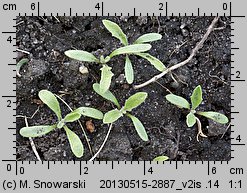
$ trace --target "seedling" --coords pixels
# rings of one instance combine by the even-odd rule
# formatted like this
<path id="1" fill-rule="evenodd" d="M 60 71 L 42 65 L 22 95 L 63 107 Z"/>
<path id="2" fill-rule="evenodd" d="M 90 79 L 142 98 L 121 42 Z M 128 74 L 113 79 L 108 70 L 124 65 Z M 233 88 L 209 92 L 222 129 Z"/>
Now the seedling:
<path id="1" fill-rule="evenodd" d="M 140 37 L 131 45 L 129 45 L 128 41 L 126 36 L 121 29 L 117 24 L 108 20 L 103 20 L 103 23 L 106 28 L 112 35 L 120 40 L 123 46 L 115 50 L 108 56 L 104 57 L 103 55 L 97 58 L 92 54 L 88 52 L 80 50 L 71 50 L 65 51 L 65 55 L 73 59 L 80 61 L 95 63 L 101 65 L 101 72 L 100 89 L 101 93 L 105 93 L 109 88 L 111 84 L 111 80 L 114 74 L 111 70 L 112 68 L 106 64 L 115 56 L 122 55 L 122 54 L 126 55 L 125 66 L 125 73 L 126 79 L 129 84 L 133 84 L 134 76 L 133 67 L 128 55 L 132 54 L 137 55 L 146 59 L 156 68 L 160 71 L 162 71 L 166 69 L 164 65 L 161 61 L 156 58 L 145 52 L 151 49 L 151 45 L 146 43 L 161 39 L 161 35 L 156 33 L 152 33 L 146 34 Z"/>
<path id="2" fill-rule="evenodd" d="M 109 90 L 104 93 L 103 94 L 100 90 L 100 85 L 96 82 L 93 86 L 94 91 L 100 95 L 104 98 L 112 102 L 116 105 L 117 108 L 105 113 L 103 120 L 103 123 L 107 124 L 112 123 L 116 121 L 121 117 L 125 115 L 131 119 L 134 126 L 140 138 L 144 141 L 148 141 L 148 137 L 145 129 L 143 125 L 139 119 L 129 113 L 134 109 L 144 102 L 148 95 L 146 92 L 139 92 L 131 96 L 125 101 L 125 104 L 122 108 L 116 98 Z"/>
<path id="3" fill-rule="evenodd" d="M 56 115 L 58 120 L 55 124 L 51 125 L 41 125 L 37 126 L 25 127 L 21 128 L 20 133 L 23 137 L 38 137 L 46 134 L 50 132 L 56 128 L 61 129 L 62 127 L 65 131 L 69 141 L 71 149 L 74 155 L 79 158 L 83 156 L 84 150 L 83 145 L 80 139 L 73 131 L 69 129 L 66 123 L 70 123 L 76 121 L 80 119 L 81 115 L 97 119 L 103 119 L 103 113 L 100 111 L 96 109 L 88 107 L 80 107 L 77 109 L 68 114 L 63 118 L 62 117 L 60 106 L 58 101 L 54 94 L 47 90 L 41 90 L 39 93 L 39 97 L 43 103 L 47 105 Z"/>
<path id="4" fill-rule="evenodd" d="M 191 127 L 195 125 L 196 122 L 198 126 L 197 142 L 200 135 L 202 137 L 207 137 L 202 131 L 201 127 L 201 123 L 199 119 L 194 115 L 197 114 L 203 116 L 221 124 L 225 124 L 228 123 L 228 118 L 224 115 L 220 113 L 211 111 L 206 112 L 196 111 L 196 109 L 201 103 L 203 99 L 202 98 L 202 90 L 200 85 L 198 85 L 194 90 L 190 98 L 191 100 L 191 108 L 189 102 L 185 99 L 183 97 L 172 94 L 170 94 L 166 95 L 166 99 L 171 103 L 179 107 L 180 108 L 184 108 L 189 110 L 189 114 L 186 117 L 186 122 L 188 127 Z"/>

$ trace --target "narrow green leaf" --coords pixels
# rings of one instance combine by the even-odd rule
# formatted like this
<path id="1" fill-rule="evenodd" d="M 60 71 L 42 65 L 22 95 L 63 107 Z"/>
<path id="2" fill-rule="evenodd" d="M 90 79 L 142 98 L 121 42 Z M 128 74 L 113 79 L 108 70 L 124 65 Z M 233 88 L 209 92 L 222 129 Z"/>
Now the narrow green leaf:
<path id="1" fill-rule="evenodd" d="M 108 89 L 109 90 L 111 83 L 112 76 L 114 75 L 111 71 L 112 68 L 107 65 L 103 65 L 103 67 L 99 70 L 101 70 L 101 74 L 100 87 L 100 91 L 101 93 L 105 93 Z"/>
<path id="2" fill-rule="evenodd" d="M 99 63 L 99 60 L 92 54 L 88 52 L 80 50 L 67 50 L 69 51 L 65 51 L 65 55 L 69 57 L 70 58 L 80 61 L 88 62 L 92 62 Z"/>
<path id="3" fill-rule="evenodd" d="M 162 38 L 162 35 L 161 35 L 157 33 L 149 33 L 145 34 L 139 37 L 134 43 L 135 44 L 139 44 L 151 42 L 159 40 Z"/>
<path id="4" fill-rule="evenodd" d="M 168 94 L 167 96 L 166 94 L 166 99 L 171 103 L 179 107 L 179 108 L 183 108 L 190 109 L 190 105 L 188 101 L 182 97 L 172 94 Z"/>
<path id="5" fill-rule="evenodd" d="M 83 156 L 84 150 L 83 145 L 79 137 L 72 131 L 66 126 L 64 126 L 65 131 L 69 141 L 71 149 L 74 155 L 79 158 Z"/>
<path id="6" fill-rule="evenodd" d="M 114 95 L 108 90 L 104 93 L 100 92 L 100 85 L 98 83 L 94 83 L 93 86 L 94 91 L 101 96 L 106 99 L 112 102 L 119 108 L 120 108 L 120 105 L 118 101 Z"/>
<path id="7" fill-rule="evenodd" d="M 202 100 L 202 90 L 200 85 L 198 85 L 193 91 L 192 95 L 191 96 L 192 109 L 194 110 L 201 104 Z"/>
<path id="8" fill-rule="evenodd" d="M 28 59 L 24 58 L 20 60 L 16 65 L 16 72 L 18 77 L 21 77 L 20 70 L 23 65 L 27 63 L 28 63 Z"/>
<path id="9" fill-rule="evenodd" d="M 61 113 L 61 111 L 58 100 L 57 99 L 53 93 L 47 90 L 41 90 L 38 95 L 39 95 L 39 97 L 42 101 L 44 103 L 55 113 L 58 118 L 59 122 L 62 118 Z"/>
<path id="10" fill-rule="evenodd" d="M 130 45 L 122 47 L 119 48 L 115 50 L 109 55 L 111 58 L 117 55 L 124 54 L 131 54 L 143 52 L 150 50 L 152 46 L 149 44 L 133 44 L 135 45 Z"/>
<path id="11" fill-rule="evenodd" d="M 94 108 L 86 107 L 80 107 L 76 109 L 75 112 L 79 113 L 84 116 L 90 117 L 96 119 L 103 119 L 103 113 L 100 111 Z"/>
<path id="12" fill-rule="evenodd" d="M 162 71 L 166 70 L 166 68 L 164 64 L 158 59 L 147 53 L 134 53 L 134 54 L 139 56 L 147 60 L 158 70 L 162 72 Z"/>
<path id="13" fill-rule="evenodd" d="M 186 122 L 188 127 L 192 127 L 196 122 L 196 118 L 194 114 L 190 112 L 186 117 Z"/>
<path id="14" fill-rule="evenodd" d="M 26 137 L 36 137 L 41 136 L 50 132 L 56 128 L 56 124 L 54 125 L 41 125 L 37 126 L 25 127 L 21 128 L 20 133 L 21 136 Z"/>
<path id="15" fill-rule="evenodd" d="M 129 117 L 130 117 L 139 136 L 143 141 L 148 141 L 148 136 L 144 127 L 140 120 L 134 116 L 129 114 L 126 115 Z"/>
<path id="16" fill-rule="evenodd" d="M 70 113 L 65 116 L 64 121 L 67 122 L 73 122 L 79 120 L 81 116 L 81 114 L 75 111 L 74 111 Z"/>
<path id="17" fill-rule="evenodd" d="M 122 112 L 117 109 L 113 109 L 115 110 L 112 110 L 108 112 L 104 115 L 103 122 L 104 123 L 106 124 L 115 122 L 117 120 L 121 117 L 123 116 Z"/>
<path id="18" fill-rule="evenodd" d="M 228 118 L 226 116 L 220 113 L 211 111 L 207 112 L 199 112 L 198 110 L 197 114 L 198 114 L 213 120 L 216 122 L 223 124 L 229 123 L 227 122 L 229 121 Z"/>
<path id="19" fill-rule="evenodd" d="M 134 73 L 132 64 L 128 56 L 126 56 L 125 67 L 125 73 L 126 79 L 128 83 L 128 84 L 132 84 L 134 80 Z"/>
<path id="20" fill-rule="evenodd" d="M 167 156 L 159 156 L 155 158 L 154 157 L 153 161 L 157 161 L 160 162 L 168 160 L 170 158 Z"/>
<path id="21" fill-rule="evenodd" d="M 107 29 L 112 35 L 114 37 L 115 37 L 120 40 L 121 43 L 126 46 L 127 44 L 128 46 L 128 41 L 126 36 L 123 32 L 121 28 L 115 23 L 111 21 L 107 20 L 103 20 L 103 23 L 104 25 Z"/>
<path id="22" fill-rule="evenodd" d="M 144 102 L 148 95 L 146 92 L 139 92 L 131 96 L 125 101 L 124 110 L 129 111 L 130 111 L 138 106 L 142 103 Z"/>

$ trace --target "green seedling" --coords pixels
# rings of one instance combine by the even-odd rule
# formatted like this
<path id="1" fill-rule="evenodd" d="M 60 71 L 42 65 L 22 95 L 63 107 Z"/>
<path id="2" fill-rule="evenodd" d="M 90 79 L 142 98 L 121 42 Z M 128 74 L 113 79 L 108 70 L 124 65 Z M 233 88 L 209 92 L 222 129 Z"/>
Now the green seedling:
<path id="1" fill-rule="evenodd" d="M 62 127 L 65 131 L 69 141 L 71 149 L 74 155 L 79 158 L 83 156 L 84 150 L 83 145 L 79 137 L 73 131 L 69 129 L 66 123 L 70 123 L 76 121 L 80 119 L 81 115 L 97 119 L 103 119 L 103 113 L 100 111 L 96 109 L 88 107 L 81 107 L 75 110 L 68 114 L 63 118 L 62 117 L 60 106 L 58 101 L 54 94 L 47 90 L 41 90 L 39 93 L 39 97 L 43 103 L 47 105 L 56 115 L 58 120 L 55 124 L 51 125 L 44 125 L 25 127 L 21 128 L 20 133 L 23 137 L 38 137 L 46 134 L 52 131 L 56 128 L 61 129 Z"/>
<path id="2" fill-rule="evenodd" d="M 153 161 L 160 162 L 162 162 L 167 160 L 170 158 L 167 156 L 159 156 L 155 158 L 154 157 Z"/>
<path id="3" fill-rule="evenodd" d="M 117 108 L 105 113 L 103 120 L 103 123 L 107 124 L 112 123 L 116 121 L 124 115 L 130 118 L 140 138 L 144 141 L 148 141 L 148 137 L 145 129 L 143 125 L 140 120 L 136 117 L 130 114 L 132 110 L 140 105 L 144 102 L 148 95 L 146 92 L 139 92 L 131 96 L 125 101 L 125 104 L 122 108 L 116 98 L 109 90 L 104 93 L 103 94 L 100 90 L 100 85 L 96 82 L 93 86 L 94 91 L 100 95 L 104 98 L 114 103 L 115 104 Z"/>
<path id="4" fill-rule="evenodd" d="M 129 84 L 132 84 L 134 80 L 134 73 L 132 64 L 129 58 L 129 54 L 133 54 L 143 58 L 147 60 L 158 70 L 162 72 L 166 69 L 165 65 L 159 60 L 151 55 L 147 53 L 138 52 L 135 52 L 131 53 L 122 53 L 126 55 L 125 64 L 125 75 L 126 79 Z M 129 42 L 126 35 L 119 26 L 115 23 L 111 21 L 107 20 L 103 20 L 103 24 L 112 35 L 114 37 L 120 40 L 120 41 L 123 45 L 124 46 L 128 46 Z M 144 44 L 159 40 L 163 37 L 161 35 L 157 33 L 149 33 L 141 36 L 134 41 L 132 45 Z"/>
<path id="5" fill-rule="evenodd" d="M 196 117 L 195 114 L 203 116 L 221 124 L 225 124 L 229 121 L 227 117 L 224 115 L 220 113 L 211 111 L 206 112 L 196 111 L 196 109 L 201 103 L 203 99 L 202 98 L 202 90 L 200 85 L 198 85 L 194 90 L 190 98 L 191 100 L 191 104 L 193 105 L 190 105 L 188 101 L 182 97 L 177 95 L 171 94 L 166 95 L 166 99 L 171 103 L 179 107 L 180 108 L 184 108 L 189 110 L 189 112 L 187 116 L 186 117 L 186 122 L 188 127 L 191 127 L 195 125 L 196 122 L 198 126 L 197 142 L 200 135 L 202 137 L 207 137 L 202 131 L 201 127 L 201 123 L 199 119 L 199 118 Z"/>
<path id="6" fill-rule="evenodd" d="M 101 65 L 101 72 L 100 89 L 101 93 L 105 93 L 109 88 L 111 84 L 111 80 L 113 76 L 112 68 L 106 64 L 114 57 L 120 55 L 126 55 L 125 66 L 125 73 L 126 79 L 129 84 L 133 84 L 134 76 L 133 67 L 128 55 L 132 54 L 137 55 L 146 59 L 159 70 L 162 71 L 166 69 L 162 62 L 156 58 L 145 52 L 151 49 L 151 45 L 146 43 L 161 39 L 161 35 L 156 33 L 152 33 L 146 34 L 140 37 L 131 45 L 129 45 L 128 41 L 126 36 L 121 29 L 117 24 L 108 20 L 103 20 L 103 23 L 107 30 L 115 37 L 119 39 L 124 46 L 119 48 L 115 50 L 108 56 L 104 57 L 103 55 L 97 58 L 92 54 L 88 52 L 80 50 L 69 50 L 65 51 L 65 55 L 73 59 L 86 62 L 95 63 Z"/>

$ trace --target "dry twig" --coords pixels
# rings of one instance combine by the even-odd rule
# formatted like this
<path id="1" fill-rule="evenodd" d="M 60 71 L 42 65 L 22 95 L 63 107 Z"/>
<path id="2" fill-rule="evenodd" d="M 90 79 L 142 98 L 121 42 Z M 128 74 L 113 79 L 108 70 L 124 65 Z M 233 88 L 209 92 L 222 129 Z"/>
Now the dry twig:
<path id="1" fill-rule="evenodd" d="M 146 86 L 156 81 L 165 75 L 169 72 L 174 70 L 185 65 L 189 62 L 191 61 L 191 60 L 196 54 L 203 46 L 204 42 L 205 42 L 212 31 L 214 31 L 214 27 L 217 22 L 219 19 L 219 17 L 215 17 L 210 25 L 207 30 L 202 39 L 200 40 L 192 51 L 189 57 L 185 60 L 177 64 L 172 66 L 161 73 L 155 76 L 149 80 L 139 85 L 134 85 L 134 89 L 138 89 Z"/>

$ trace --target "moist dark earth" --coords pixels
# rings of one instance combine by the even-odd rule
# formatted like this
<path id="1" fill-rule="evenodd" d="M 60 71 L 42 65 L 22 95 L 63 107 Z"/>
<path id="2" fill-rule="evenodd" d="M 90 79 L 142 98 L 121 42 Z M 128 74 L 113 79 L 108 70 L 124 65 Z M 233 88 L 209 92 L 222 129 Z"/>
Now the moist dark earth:
<path id="1" fill-rule="evenodd" d="M 121 47 L 119 40 L 111 36 L 102 23 L 102 19 L 108 19 L 117 23 L 126 34 L 130 43 L 143 34 L 153 32 L 159 33 L 163 36 L 161 40 L 152 43 L 152 49 L 148 52 L 159 59 L 168 67 L 187 59 L 195 45 L 202 37 L 213 20 L 213 17 L 17 17 L 17 48 L 30 53 L 19 51 L 17 57 L 17 62 L 23 58 L 27 58 L 29 62 L 21 67 L 20 71 L 21 77 L 17 77 L 17 160 L 37 160 L 32 150 L 29 139 L 19 135 L 19 131 L 22 127 L 26 126 L 24 116 L 28 117 L 28 126 L 51 124 L 56 122 L 55 114 L 39 100 L 38 93 L 41 89 L 46 89 L 62 97 L 73 109 L 83 106 L 93 107 L 99 109 L 104 113 L 115 108 L 113 104 L 107 101 L 93 91 L 92 85 L 100 80 L 100 66 L 96 64 L 77 62 L 70 59 L 64 55 L 65 51 L 71 49 L 85 50 L 92 53 L 98 57 L 102 55 L 107 56 L 115 49 Z M 134 56 L 130 56 L 134 69 L 135 80 L 132 86 L 128 84 L 123 77 L 124 71 L 124 56 L 114 57 L 109 63 L 114 74 L 113 80 L 110 88 L 122 106 L 128 97 L 139 91 L 148 92 L 148 97 L 142 105 L 133 110 L 133 114 L 140 119 L 145 127 L 150 140 L 146 143 L 139 138 L 129 118 L 123 117 L 114 123 L 113 128 L 105 145 L 96 160 L 125 160 L 130 161 L 153 160 L 156 156 L 165 155 L 172 160 L 230 160 L 231 155 L 230 132 L 228 125 L 221 125 L 199 116 L 202 123 L 202 130 L 209 137 L 196 139 L 197 127 L 188 128 L 186 124 L 187 111 L 178 108 L 165 100 L 165 96 L 169 94 L 168 90 L 189 100 L 193 89 L 198 85 L 202 85 L 203 95 L 203 101 L 198 110 L 222 112 L 230 119 L 230 63 L 231 59 L 230 40 L 230 19 L 226 17 L 221 17 L 203 47 L 188 64 L 166 75 L 158 81 L 138 90 L 133 89 L 133 85 L 139 84 L 148 80 L 159 73 L 147 60 Z M 72 130 L 78 134 L 84 145 L 85 150 L 83 158 L 76 158 L 72 153 L 64 130 L 56 129 L 44 136 L 33 139 L 38 152 L 42 160 L 88 160 L 92 157 L 82 131 L 77 122 L 69 125 Z M 104 125 L 101 121 L 92 119 L 95 128 L 93 132 L 86 131 L 93 153 L 97 152 L 105 138 L 109 125 Z M 60 101 L 63 116 L 70 112 L 67 106 Z M 87 66 L 89 74 L 81 74 L 78 69 L 82 65 Z M 81 122 L 86 129 L 86 123 L 90 118 L 82 117 Z"/>

